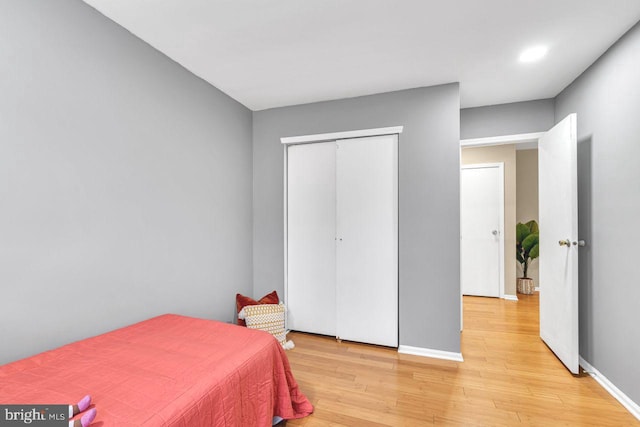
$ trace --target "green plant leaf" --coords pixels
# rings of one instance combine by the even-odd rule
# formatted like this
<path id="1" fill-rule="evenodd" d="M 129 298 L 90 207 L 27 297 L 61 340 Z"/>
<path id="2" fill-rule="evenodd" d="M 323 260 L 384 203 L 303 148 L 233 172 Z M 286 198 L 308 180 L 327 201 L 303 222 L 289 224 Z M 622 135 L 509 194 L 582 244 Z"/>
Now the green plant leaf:
<path id="1" fill-rule="evenodd" d="M 524 250 L 525 254 L 529 254 L 530 257 L 530 252 L 533 247 L 539 243 L 539 234 L 537 233 L 533 233 L 528 236 L 522 241 L 522 246 Z"/>
<path id="2" fill-rule="evenodd" d="M 516 257 L 518 262 L 523 265 L 525 271 L 529 261 L 539 257 L 539 230 L 537 222 L 534 219 L 524 224 L 519 222 L 516 227 Z"/>
<path id="3" fill-rule="evenodd" d="M 528 226 L 526 224 L 518 223 L 516 227 L 516 240 L 518 243 L 522 243 L 526 237 L 530 234 L 530 230 Z"/>

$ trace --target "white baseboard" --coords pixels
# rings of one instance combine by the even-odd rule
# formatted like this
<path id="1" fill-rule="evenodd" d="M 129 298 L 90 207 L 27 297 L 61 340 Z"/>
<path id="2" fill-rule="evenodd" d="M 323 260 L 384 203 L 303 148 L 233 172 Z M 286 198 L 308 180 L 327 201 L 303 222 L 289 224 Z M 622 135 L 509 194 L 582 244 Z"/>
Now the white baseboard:
<path id="1" fill-rule="evenodd" d="M 536 291 L 540 291 L 540 288 L 539 287 L 535 287 L 534 290 Z"/>
<path id="2" fill-rule="evenodd" d="M 517 295 L 512 295 L 504 294 L 502 298 L 506 300 L 513 301 L 518 301 L 518 299 Z"/>
<path id="3" fill-rule="evenodd" d="M 617 400 L 635 417 L 640 421 L 640 405 L 631 400 L 627 395 L 620 390 L 595 368 L 580 356 L 579 361 L 585 372 L 592 376 L 603 388 Z"/>
<path id="4" fill-rule="evenodd" d="M 426 357 L 462 362 L 464 361 L 461 353 L 450 352 L 446 351 L 423 348 L 403 345 L 398 346 L 398 352 L 404 354 L 408 354 Z"/>

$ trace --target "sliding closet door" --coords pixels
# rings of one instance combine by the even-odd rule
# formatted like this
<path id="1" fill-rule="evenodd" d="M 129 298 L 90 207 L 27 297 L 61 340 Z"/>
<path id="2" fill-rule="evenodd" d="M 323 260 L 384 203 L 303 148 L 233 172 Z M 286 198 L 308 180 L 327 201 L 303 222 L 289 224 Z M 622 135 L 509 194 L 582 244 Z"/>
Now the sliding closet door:
<path id="1" fill-rule="evenodd" d="M 287 197 L 288 201 L 287 222 L 287 291 L 286 302 L 288 310 L 288 329 L 336 336 L 336 248 L 335 244 L 336 198 L 336 149 L 335 142 L 288 146 L 288 153 Z"/>
<path id="2" fill-rule="evenodd" d="M 337 293 L 337 336 L 342 339 L 396 347 L 398 343 L 398 284 L 397 155 L 397 134 L 337 141 L 336 161 L 337 185 L 337 255 L 336 259 Z"/>

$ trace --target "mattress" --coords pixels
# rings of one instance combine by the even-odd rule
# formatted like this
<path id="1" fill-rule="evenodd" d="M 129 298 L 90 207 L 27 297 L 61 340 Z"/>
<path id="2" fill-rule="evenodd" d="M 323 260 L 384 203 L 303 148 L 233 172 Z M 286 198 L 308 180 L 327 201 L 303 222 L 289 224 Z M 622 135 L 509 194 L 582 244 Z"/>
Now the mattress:
<path id="1" fill-rule="evenodd" d="M 312 405 L 300 390 L 292 374 L 287 357 L 277 340 L 268 333 L 214 321 L 167 314 L 98 336 L 80 341 L 0 367 L 0 404 L 72 404 L 88 393 L 92 396 L 98 415 L 95 421 L 109 426 L 270 426 L 274 417 L 289 419 L 304 417 L 313 411 Z"/>

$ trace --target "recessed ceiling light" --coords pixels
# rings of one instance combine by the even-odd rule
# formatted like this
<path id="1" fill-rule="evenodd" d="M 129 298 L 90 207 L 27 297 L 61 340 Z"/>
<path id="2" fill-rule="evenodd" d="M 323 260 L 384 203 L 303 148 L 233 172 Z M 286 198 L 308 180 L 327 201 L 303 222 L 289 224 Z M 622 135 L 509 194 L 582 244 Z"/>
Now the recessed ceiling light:
<path id="1" fill-rule="evenodd" d="M 526 49 L 522 52 L 519 58 L 520 62 L 534 62 L 539 60 L 543 58 L 547 54 L 548 48 L 545 46 L 537 46 Z"/>

